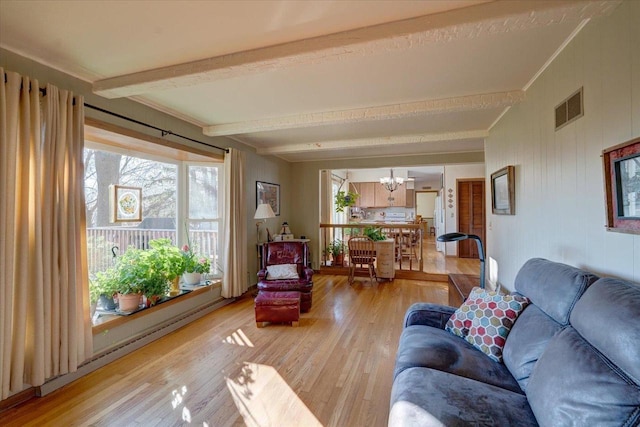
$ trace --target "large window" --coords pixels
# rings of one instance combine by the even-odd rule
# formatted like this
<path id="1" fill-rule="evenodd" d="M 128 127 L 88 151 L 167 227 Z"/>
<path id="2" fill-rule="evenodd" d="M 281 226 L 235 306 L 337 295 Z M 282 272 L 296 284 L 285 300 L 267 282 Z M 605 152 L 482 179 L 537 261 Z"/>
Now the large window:
<path id="1" fill-rule="evenodd" d="M 188 197 L 186 201 L 189 236 L 188 240 L 196 251 L 209 257 L 211 261 L 210 276 L 218 276 L 222 273 L 220 269 L 221 261 L 219 256 L 220 232 L 220 221 L 222 216 L 221 181 L 222 177 L 221 170 L 221 165 L 187 164 L 185 171 L 187 175 Z"/>
<path id="2" fill-rule="evenodd" d="M 85 186 L 87 217 L 87 237 L 89 273 L 92 278 L 99 272 L 105 271 L 114 264 L 115 258 L 131 246 L 146 250 L 151 239 L 168 238 L 178 247 L 188 243 L 195 252 L 210 259 L 211 267 L 205 278 L 214 278 L 221 274 L 220 243 L 219 234 L 223 200 L 222 163 L 207 160 L 204 156 L 184 155 L 165 156 L 149 154 L 147 150 L 126 150 L 118 146 L 87 140 L 85 144 Z M 142 221 L 114 221 L 114 193 L 111 187 L 116 185 L 141 190 Z M 159 146 L 157 151 L 163 153 Z"/>

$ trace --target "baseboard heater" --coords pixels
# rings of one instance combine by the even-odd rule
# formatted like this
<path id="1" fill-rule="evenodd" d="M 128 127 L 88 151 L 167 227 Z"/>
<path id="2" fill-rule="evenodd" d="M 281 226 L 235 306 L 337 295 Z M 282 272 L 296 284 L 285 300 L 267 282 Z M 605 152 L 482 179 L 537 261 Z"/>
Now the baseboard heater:
<path id="1" fill-rule="evenodd" d="M 197 308 L 180 316 L 175 317 L 143 335 L 134 338 L 114 348 L 95 356 L 90 360 L 83 364 L 74 372 L 58 376 L 49 380 L 44 384 L 36 389 L 36 395 L 40 397 L 44 396 L 130 353 L 216 310 L 236 300 L 233 298 L 228 299 L 220 298 L 205 305 Z"/>

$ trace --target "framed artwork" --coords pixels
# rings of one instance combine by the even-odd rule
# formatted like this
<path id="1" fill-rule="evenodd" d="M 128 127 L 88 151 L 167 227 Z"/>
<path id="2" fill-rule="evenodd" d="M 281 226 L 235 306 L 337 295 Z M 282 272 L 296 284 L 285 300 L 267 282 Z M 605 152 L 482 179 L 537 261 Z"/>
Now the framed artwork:
<path id="1" fill-rule="evenodd" d="M 605 186 L 605 196 L 607 219 L 607 230 L 612 231 L 636 234 L 640 234 L 640 137 L 602 151 Z"/>
<path id="2" fill-rule="evenodd" d="M 139 187 L 132 187 L 116 185 L 110 185 L 109 187 L 110 221 L 111 223 L 120 222 L 138 222 L 142 221 L 142 208 L 141 204 L 142 198 L 142 189 Z"/>
<path id="3" fill-rule="evenodd" d="M 491 174 L 491 187 L 492 209 L 492 214 L 511 215 L 515 215 L 515 166 L 507 166 Z"/>
<path id="4" fill-rule="evenodd" d="M 256 181 L 256 209 L 259 204 L 267 203 L 271 205 L 271 207 L 276 216 L 280 216 L 280 185 L 266 182 Z"/>

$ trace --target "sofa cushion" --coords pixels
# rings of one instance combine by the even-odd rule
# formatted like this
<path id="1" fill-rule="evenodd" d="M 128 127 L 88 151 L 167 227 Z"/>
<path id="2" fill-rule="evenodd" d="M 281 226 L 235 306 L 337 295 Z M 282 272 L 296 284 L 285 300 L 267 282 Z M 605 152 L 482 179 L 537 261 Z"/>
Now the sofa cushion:
<path id="1" fill-rule="evenodd" d="M 592 346 L 573 328 L 573 327 L 568 326 L 553 338 L 538 361 L 530 377 L 527 389 L 527 396 L 532 409 L 540 425 L 547 426 L 572 425 L 589 426 L 635 426 L 640 424 L 640 388 L 633 381 Z M 606 319 L 601 319 L 600 328 L 608 329 Z M 609 329 L 610 334 L 616 335 L 614 329 Z"/>
<path id="2" fill-rule="evenodd" d="M 520 393 L 522 392 L 517 382 L 509 372 L 505 365 L 493 361 L 464 340 L 441 329 L 422 326 L 408 326 L 402 333 L 396 359 L 394 378 L 405 370 L 414 367 L 426 367 L 481 381 L 509 390 Z"/>
<path id="3" fill-rule="evenodd" d="M 571 315 L 571 324 L 589 343 L 629 376 L 633 378 L 636 384 L 640 384 L 640 286 L 625 281 L 608 278 L 603 278 L 594 283 L 576 305 Z"/>
<path id="4" fill-rule="evenodd" d="M 534 258 L 527 261 L 519 271 L 515 279 L 515 289 L 520 293 L 528 297 L 530 301 L 552 318 L 563 325 L 568 324 L 570 312 L 576 302 L 584 292 L 598 277 L 588 272 L 574 267 L 540 258 Z"/>
<path id="5" fill-rule="evenodd" d="M 524 395 L 470 379 L 427 368 L 410 368 L 400 373 L 393 384 L 388 425 L 394 427 L 419 426 L 537 426 L 536 420 Z"/>
<path id="6" fill-rule="evenodd" d="M 488 291 L 477 287 L 472 289 L 467 299 L 448 321 L 445 329 L 453 334 L 464 338 L 475 347 L 497 362 L 502 362 L 502 351 L 507 337 L 518 316 L 529 303 L 528 299 L 520 295 L 504 295 L 494 291 Z"/>
<path id="7" fill-rule="evenodd" d="M 503 351 L 503 362 L 518 382 L 522 390 L 526 391 L 528 381 L 535 364 L 551 339 L 556 334 L 564 327 L 552 319 L 536 306 L 531 303 L 519 317 L 510 332 Z"/>

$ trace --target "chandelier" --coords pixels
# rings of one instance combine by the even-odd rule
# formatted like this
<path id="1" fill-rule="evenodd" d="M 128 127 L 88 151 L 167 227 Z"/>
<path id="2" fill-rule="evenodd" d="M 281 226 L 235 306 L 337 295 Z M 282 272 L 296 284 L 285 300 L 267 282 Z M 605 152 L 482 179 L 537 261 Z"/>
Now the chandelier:
<path id="1" fill-rule="evenodd" d="M 390 176 L 380 178 L 380 182 L 384 187 L 387 191 L 392 192 L 398 189 L 399 186 L 403 184 L 405 178 L 399 177 L 394 177 L 393 172 L 393 168 L 390 171 Z"/>

